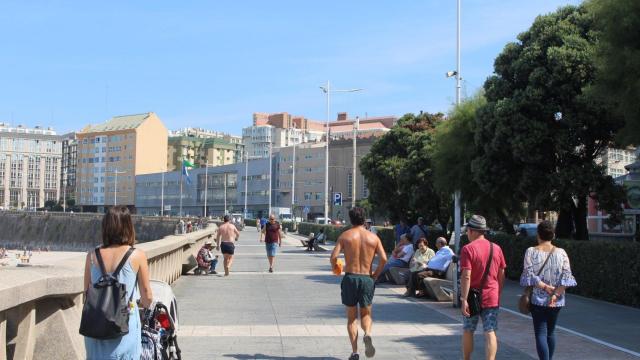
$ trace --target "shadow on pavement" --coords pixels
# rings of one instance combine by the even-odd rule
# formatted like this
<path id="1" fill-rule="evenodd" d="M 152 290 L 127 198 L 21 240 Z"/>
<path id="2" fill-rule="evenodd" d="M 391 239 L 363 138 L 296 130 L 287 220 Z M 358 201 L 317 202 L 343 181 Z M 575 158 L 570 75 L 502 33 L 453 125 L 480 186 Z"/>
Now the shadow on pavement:
<path id="1" fill-rule="evenodd" d="M 458 359 L 462 358 L 462 351 L 461 347 L 462 341 L 462 333 L 454 335 L 430 336 L 424 336 L 406 337 L 393 340 L 401 350 L 404 348 L 418 350 L 420 353 L 420 358 L 429 359 Z M 532 357 L 517 349 L 499 342 L 496 358 L 498 360 L 516 359 L 520 360 L 533 359 Z M 474 350 L 471 356 L 472 360 L 479 360 L 485 358 L 484 347 L 484 337 L 481 331 L 477 331 L 474 337 Z"/>
<path id="2" fill-rule="evenodd" d="M 292 357 L 286 356 L 275 356 L 260 354 L 253 354 L 255 355 L 247 354 L 225 354 L 224 356 L 236 359 L 247 360 L 286 360 L 290 359 L 309 360 L 341 360 L 335 357 L 313 356 L 296 356 Z"/>

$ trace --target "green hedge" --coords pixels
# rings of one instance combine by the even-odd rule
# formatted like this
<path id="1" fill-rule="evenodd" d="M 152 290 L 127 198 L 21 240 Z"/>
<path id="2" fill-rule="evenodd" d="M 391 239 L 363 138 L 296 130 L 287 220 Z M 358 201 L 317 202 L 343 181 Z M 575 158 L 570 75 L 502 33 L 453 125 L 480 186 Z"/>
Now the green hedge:
<path id="1" fill-rule="evenodd" d="M 336 241 L 340 234 L 351 226 L 342 226 L 324 225 L 309 223 L 302 223 L 298 224 L 298 234 L 307 235 L 312 232 L 316 235 L 320 229 L 325 229 L 328 241 Z M 387 252 L 391 252 L 395 246 L 395 230 L 391 227 L 375 227 L 384 247 Z M 442 235 L 442 233 L 434 228 L 430 228 L 428 242 L 435 250 L 435 240 L 437 237 Z"/>
<path id="2" fill-rule="evenodd" d="M 244 222 L 245 226 L 256 227 L 256 219 L 244 219 Z"/>
<path id="3" fill-rule="evenodd" d="M 619 241 L 582 241 L 558 239 L 554 241 L 554 245 L 564 249 L 569 256 L 572 272 L 576 279 L 578 286 L 569 289 L 568 291 L 575 294 L 630 306 L 640 307 L 640 243 Z M 522 271 L 524 254 L 527 248 L 538 244 L 534 238 L 520 238 L 505 234 L 498 234 L 491 237 L 493 241 L 501 246 L 507 263 L 506 273 L 508 278 L 518 281 Z"/>

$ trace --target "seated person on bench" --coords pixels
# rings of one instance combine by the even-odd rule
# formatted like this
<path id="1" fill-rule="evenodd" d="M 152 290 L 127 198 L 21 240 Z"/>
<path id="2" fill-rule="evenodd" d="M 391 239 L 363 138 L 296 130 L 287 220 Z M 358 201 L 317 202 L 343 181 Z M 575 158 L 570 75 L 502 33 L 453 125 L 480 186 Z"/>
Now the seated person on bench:
<path id="1" fill-rule="evenodd" d="M 436 241 L 436 246 L 438 250 L 435 255 L 429 260 L 425 269 L 412 275 L 407 286 L 407 291 L 404 296 L 413 296 L 420 297 L 424 296 L 424 287 L 423 278 L 432 277 L 444 279 L 446 276 L 446 272 L 454 254 L 452 250 L 448 246 L 445 238 L 439 237 Z M 417 294 L 414 293 L 418 290 Z"/>
<path id="2" fill-rule="evenodd" d="M 400 237 L 400 242 L 396 248 L 392 251 L 392 255 L 390 260 L 386 263 L 381 273 L 376 281 L 376 284 L 388 281 L 387 277 L 390 268 L 394 267 L 405 268 L 409 268 L 409 263 L 414 253 L 413 245 L 407 235 L 406 233 Z"/>

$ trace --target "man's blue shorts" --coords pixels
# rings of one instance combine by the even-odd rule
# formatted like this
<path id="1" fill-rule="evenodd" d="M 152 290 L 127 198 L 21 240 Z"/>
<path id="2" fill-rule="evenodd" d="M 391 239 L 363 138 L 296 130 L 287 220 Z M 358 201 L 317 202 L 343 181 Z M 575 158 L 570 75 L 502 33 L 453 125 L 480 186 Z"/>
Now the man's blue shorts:
<path id="1" fill-rule="evenodd" d="M 482 309 L 481 314 L 471 317 L 467 317 L 463 316 L 463 331 L 475 332 L 478 322 L 479 318 L 482 318 L 483 331 L 486 332 L 497 331 L 498 327 L 498 314 L 499 308 L 496 307 L 492 308 L 488 308 Z"/>
<path id="2" fill-rule="evenodd" d="M 275 243 L 266 243 L 266 248 L 268 258 L 269 257 L 274 257 L 276 256 L 278 244 L 274 242 Z"/>

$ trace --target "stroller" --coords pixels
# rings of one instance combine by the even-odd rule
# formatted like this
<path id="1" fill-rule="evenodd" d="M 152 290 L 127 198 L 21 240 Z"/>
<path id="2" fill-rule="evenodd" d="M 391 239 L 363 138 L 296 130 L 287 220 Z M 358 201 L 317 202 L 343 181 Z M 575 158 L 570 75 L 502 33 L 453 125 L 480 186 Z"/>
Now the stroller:
<path id="1" fill-rule="evenodd" d="M 181 351 L 177 343 L 178 315 L 177 303 L 170 285 L 162 281 L 156 280 L 150 280 L 154 300 L 150 309 L 145 310 L 143 317 L 143 359 L 164 360 L 181 360 Z"/>

